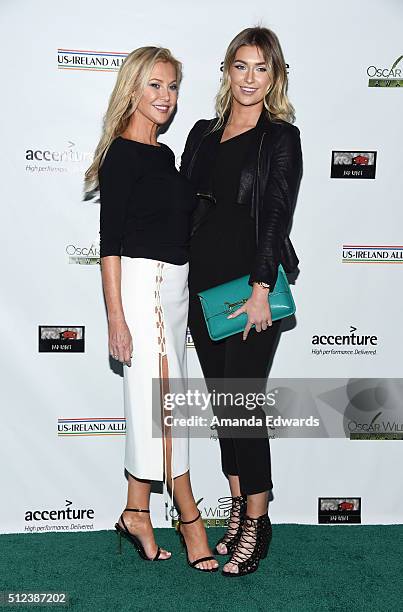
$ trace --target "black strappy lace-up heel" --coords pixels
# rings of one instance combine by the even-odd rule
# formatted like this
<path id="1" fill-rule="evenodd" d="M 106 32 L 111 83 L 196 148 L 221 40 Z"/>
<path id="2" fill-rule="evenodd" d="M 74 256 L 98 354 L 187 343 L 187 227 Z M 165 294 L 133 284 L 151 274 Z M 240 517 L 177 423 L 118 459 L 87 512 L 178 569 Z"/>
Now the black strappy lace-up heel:
<path id="1" fill-rule="evenodd" d="M 237 545 L 231 557 L 228 562 L 238 566 L 238 572 L 222 571 L 222 575 L 232 577 L 241 576 L 255 572 L 258 568 L 260 560 L 267 556 L 268 549 L 272 536 L 272 529 L 270 520 L 267 514 L 256 518 L 252 518 L 246 515 L 244 520 L 242 533 Z"/>
<path id="2" fill-rule="evenodd" d="M 247 502 L 247 496 L 237 496 L 230 498 L 224 498 L 232 500 L 231 512 L 227 530 L 223 537 L 218 541 L 214 550 L 215 553 L 221 555 L 232 554 L 234 551 L 242 532 L 242 527 L 246 512 Z M 227 553 L 220 553 L 217 547 L 221 544 L 224 544 L 227 549 Z M 235 523 L 236 526 L 230 526 Z"/>
<path id="3" fill-rule="evenodd" d="M 177 526 L 177 532 L 180 538 L 181 543 L 185 550 L 188 564 L 191 568 L 204 572 L 215 572 L 218 570 L 218 566 L 213 568 L 207 569 L 196 567 L 200 562 L 211 560 L 215 560 L 214 556 L 208 556 L 200 558 L 192 562 L 190 562 L 188 554 L 187 546 L 183 535 L 180 530 L 180 525 L 183 524 L 187 525 L 196 522 L 201 516 L 200 510 L 198 515 L 195 519 L 188 521 L 182 521 L 179 515 Z"/>
<path id="4" fill-rule="evenodd" d="M 123 514 L 122 512 L 120 519 L 123 525 L 123 529 L 117 522 L 115 525 L 115 529 L 118 535 L 118 550 L 121 554 L 121 543 L 122 537 L 126 539 L 133 544 L 139 555 L 142 559 L 147 561 L 164 560 L 168 560 L 169 556 L 167 559 L 160 558 L 160 554 L 161 550 L 159 546 L 158 546 L 156 554 L 152 559 L 148 557 L 140 540 L 137 536 L 133 534 L 129 531 L 123 518 Z M 124 512 L 125 511 L 150 513 L 150 510 L 133 508 L 125 508 Z"/>

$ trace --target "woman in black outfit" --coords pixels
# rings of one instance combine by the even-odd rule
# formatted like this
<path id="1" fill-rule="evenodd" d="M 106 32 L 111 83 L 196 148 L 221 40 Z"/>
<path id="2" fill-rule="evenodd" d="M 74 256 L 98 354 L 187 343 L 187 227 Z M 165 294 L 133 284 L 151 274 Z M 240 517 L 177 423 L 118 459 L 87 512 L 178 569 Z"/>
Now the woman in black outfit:
<path id="1" fill-rule="evenodd" d="M 276 35 L 267 28 L 247 28 L 236 36 L 228 47 L 223 67 L 223 77 L 216 104 L 217 119 L 198 121 L 189 133 L 182 159 L 181 172 L 192 181 L 200 201 L 194 214 L 189 263 L 189 325 L 205 379 L 219 379 L 220 390 L 233 391 L 243 388 L 240 379 L 267 379 L 268 367 L 280 330 L 280 321 L 272 322 L 268 297 L 276 282 L 279 262 L 288 273 L 297 267 L 298 261 L 288 234 L 301 174 L 302 163 L 299 130 L 289 122 L 293 120 L 293 109 L 287 98 L 287 72 L 281 48 Z M 257 426 L 237 436 L 229 430 L 219 430 L 223 473 L 228 477 L 232 499 L 231 514 L 227 531 L 216 547 L 216 553 L 232 555 L 223 570 L 223 575 L 236 576 L 250 573 L 258 568 L 259 560 L 265 556 L 271 536 L 271 524 L 267 513 L 268 491 L 272 489 L 270 451 L 266 428 Z M 232 316 L 247 312 L 248 319 L 244 332 L 214 342 L 209 338 L 197 292 L 248 274 L 252 296 Z M 233 406 L 233 413 L 240 417 L 242 410 Z M 263 411 L 254 409 L 255 416 L 260 417 Z"/>

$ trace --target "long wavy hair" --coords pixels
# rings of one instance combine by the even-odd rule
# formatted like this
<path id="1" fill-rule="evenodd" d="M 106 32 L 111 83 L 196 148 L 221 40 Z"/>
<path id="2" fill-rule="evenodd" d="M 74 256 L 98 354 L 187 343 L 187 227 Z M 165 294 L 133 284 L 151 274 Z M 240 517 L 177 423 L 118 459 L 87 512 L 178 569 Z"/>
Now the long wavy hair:
<path id="1" fill-rule="evenodd" d="M 155 64 L 160 61 L 169 62 L 175 67 L 178 88 L 182 77 L 182 64 L 174 57 L 169 49 L 161 47 L 148 46 L 139 48 L 128 54 L 119 70 L 114 88 L 110 97 L 108 107 L 103 120 L 102 134 L 95 151 L 93 161 L 85 174 L 85 191 L 97 190 L 98 184 L 98 171 L 113 140 L 124 132 L 128 125 L 131 116 L 136 110 Z"/>
<path id="2" fill-rule="evenodd" d="M 235 59 L 238 49 L 245 45 L 258 47 L 262 53 L 268 71 L 271 76 L 271 82 L 263 102 L 269 116 L 273 120 L 279 119 L 291 122 L 295 120 L 295 112 L 287 96 L 288 80 L 285 60 L 279 41 L 275 33 L 269 29 L 257 26 L 245 29 L 236 35 L 227 48 L 223 65 L 223 74 L 215 105 L 218 120 L 214 127 L 214 131 L 221 128 L 227 120 L 231 112 L 232 106 L 232 100 L 231 81 L 229 71 Z"/>

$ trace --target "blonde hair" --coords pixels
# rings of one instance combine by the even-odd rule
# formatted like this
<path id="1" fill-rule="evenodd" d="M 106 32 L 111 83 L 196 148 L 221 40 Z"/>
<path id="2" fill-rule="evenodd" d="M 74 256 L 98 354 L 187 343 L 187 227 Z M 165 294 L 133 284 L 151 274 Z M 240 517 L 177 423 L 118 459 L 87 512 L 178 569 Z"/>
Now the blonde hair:
<path id="1" fill-rule="evenodd" d="M 119 70 L 115 86 L 110 97 L 108 107 L 103 120 L 103 128 L 101 137 L 95 151 L 93 161 L 85 174 L 85 187 L 87 191 L 93 190 L 98 187 L 98 171 L 113 140 L 124 132 L 129 122 L 130 117 L 136 109 L 142 96 L 155 64 L 160 61 L 171 63 L 175 67 L 178 88 L 182 77 L 182 64 L 172 54 L 169 49 L 151 46 L 139 48 L 128 54 Z"/>
<path id="2" fill-rule="evenodd" d="M 228 46 L 223 64 L 223 75 L 215 106 L 218 120 L 213 130 L 220 129 L 224 124 L 230 114 L 232 106 L 232 95 L 229 71 L 235 59 L 238 49 L 243 45 L 255 46 L 259 48 L 263 56 L 267 69 L 273 78 L 263 102 L 270 118 L 274 120 L 278 119 L 293 122 L 295 118 L 295 112 L 287 96 L 288 80 L 285 60 L 279 41 L 275 33 L 267 28 L 257 26 L 245 29 L 235 36 Z"/>

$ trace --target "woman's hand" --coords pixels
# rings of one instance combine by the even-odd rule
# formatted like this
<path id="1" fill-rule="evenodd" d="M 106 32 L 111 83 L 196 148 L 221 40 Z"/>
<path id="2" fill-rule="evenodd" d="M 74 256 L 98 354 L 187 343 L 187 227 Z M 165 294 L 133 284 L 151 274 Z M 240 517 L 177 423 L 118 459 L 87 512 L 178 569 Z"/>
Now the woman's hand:
<path id="1" fill-rule="evenodd" d="M 118 318 L 116 319 L 110 319 L 108 324 L 109 328 L 109 351 L 111 356 L 124 364 L 131 366 L 131 360 L 133 352 L 133 343 L 130 331 L 124 318 Z"/>
<path id="2" fill-rule="evenodd" d="M 133 349 L 133 345 L 130 331 L 126 323 L 122 304 L 121 289 L 121 260 L 120 256 L 106 256 L 101 258 L 101 266 L 102 280 L 107 308 L 108 317 L 109 339 L 109 353 L 115 359 L 130 366 Z"/>
<path id="3" fill-rule="evenodd" d="M 252 294 L 245 304 L 227 317 L 229 318 L 234 318 L 238 316 L 242 313 L 246 313 L 248 317 L 248 320 L 243 332 L 243 340 L 246 340 L 249 332 L 254 323 L 256 331 L 259 332 L 266 330 L 268 326 L 272 326 L 272 319 L 268 296 L 269 289 L 264 288 L 254 282 Z"/>

